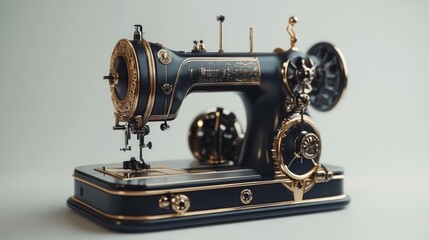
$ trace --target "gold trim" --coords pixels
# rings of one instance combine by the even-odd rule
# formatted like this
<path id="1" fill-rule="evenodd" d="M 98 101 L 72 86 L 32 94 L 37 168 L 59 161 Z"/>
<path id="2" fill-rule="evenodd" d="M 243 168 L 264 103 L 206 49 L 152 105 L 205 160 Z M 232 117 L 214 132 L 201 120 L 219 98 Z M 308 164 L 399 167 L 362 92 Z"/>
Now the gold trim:
<path id="1" fill-rule="evenodd" d="M 275 173 L 277 179 L 283 178 L 287 178 L 285 174 L 279 170 L 276 170 Z M 344 175 L 335 175 L 330 179 L 333 180 L 340 180 L 344 179 Z"/>
<path id="2" fill-rule="evenodd" d="M 139 91 L 140 87 L 140 80 L 139 63 L 137 59 L 137 55 L 133 46 L 131 42 L 125 39 L 120 39 L 117 43 L 112 53 L 110 64 L 110 75 L 115 76 L 114 84 L 110 85 L 111 97 L 115 110 L 118 114 L 120 121 L 128 121 L 132 117 L 136 110 L 138 102 Z M 118 74 L 115 68 L 115 63 L 118 57 L 123 57 L 127 63 L 128 81 L 128 90 L 125 99 L 121 100 L 118 97 L 115 89 L 118 79 Z"/>
<path id="3" fill-rule="evenodd" d="M 332 178 L 332 180 L 344 179 L 344 175 L 334 175 Z"/>
<path id="4" fill-rule="evenodd" d="M 291 201 L 286 201 L 270 203 L 251 205 L 245 205 L 234 207 L 205 210 L 187 212 L 180 214 L 168 214 L 145 216 L 138 216 L 118 215 L 114 215 L 106 213 L 78 199 L 73 196 L 70 198 L 76 203 L 82 205 L 94 211 L 103 216 L 111 219 L 120 220 L 138 221 L 147 220 L 154 220 L 170 218 L 191 216 L 195 216 L 207 214 L 219 213 L 223 212 L 236 211 L 250 209 L 263 208 L 272 207 L 301 204 L 318 202 L 339 200 L 347 198 L 347 194 L 342 194 L 340 195 L 320 198 L 303 200 L 299 202 Z"/>
<path id="5" fill-rule="evenodd" d="M 290 191 L 293 193 L 295 202 L 296 201 L 302 201 L 304 196 L 304 193 L 308 192 L 316 183 L 311 179 L 304 179 L 306 180 L 298 181 L 295 180 L 295 181 L 288 183 L 289 182 L 282 183 L 284 187 L 285 187 Z"/>
<path id="6" fill-rule="evenodd" d="M 155 62 L 150 45 L 146 40 L 143 40 L 139 43 L 141 43 L 145 51 L 148 65 L 149 85 L 150 89 L 149 88 L 149 93 L 145 111 L 144 113 L 143 124 L 146 124 L 152 112 L 155 100 L 156 88 L 156 75 Z"/>
<path id="7" fill-rule="evenodd" d="M 290 88 L 288 79 L 287 78 L 287 70 L 290 63 L 290 59 L 288 59 L 283 65 L 281 71 L 282 78 L 283 82 L 283 86 L 285 87 L 287 92 L 288 92 L 290 96 L 294 96 L 294 95 L 291 88 Z"/>
<path id="8" fill-rule="evenodd" d="M 149 117 L 149 121 L 157 121 L 172 120 L 176 118 L 177 116 L 177 112 L 174 114 L 169 114 L 168 116 L 164 115 L 152 115 Z"/>
<path id="9" fill-rule="evenodd" d="M 198 86 L 238 86 L 242 85 L 249 86 L 260 86 L 260 82 L 248 82 L 244 83 L 240 82 L 219 82 L 215 83 L 197 83 L 193 84 L 187 92 L 191 89 Z"/>
<path id="10" fill-rule="evenodd" d="M 135 191 L 127 191 L 111 190 L 75 176 L 73 176 L 75 180 L 89 185 L 96 188 L 109 194 L 115 195 L 126 196 L 141 196 L 158 195 L 170 193 L 182 193 L 187 192 L 208 190 L 228 188 L 235 187 L 244 187 L 261 185 L 276 184 L 281 184 L 292 181 L 284 175 L 276 175 L 276 179 L 272 180 L 260 181 L 237 183 L 224 184 L 203 186 L 195 187 L 177 188 L 169 189 L 157 190 Z M 345 177 L 342 175 L 337 175 L 332 178 L 335 179 L 342 179 Z"/>
<path id="11" fill-rule="evenodd" d="M 122 168 L 107 168 L 103 167 L 95 168 L 94 170 L 101 173 L 117 178 L 121 180 L 149 179 L 171 176 L 185 176 L 207 174 L 213 174 L 217 172 L 217 171 L 210 169 L 187 169 L 187 170 L 175 168 L 170 168 L 162 165 L 160 166 L 156 166 L 152 167 L 148 170 L 137 170 L 139 171 L 131 170 L 126 170 Z M 235 170 L 231 170 L 221 171 L 224 173 L 230 173 L 234 172 L 234 173 L 246 171 L 248 169 L 237 169 Z M 221 179 L 227 179 L 238 178 L 242 176 L 232 176 L 230 177 L 224 177 Z M 249 176 L 259 176 L 258 174 L 248 175 Z M 131 175 L 128 177 L 125 175 Z M 187 179 L 186 182 L 190 182 Z M 191 182 L 196 182 L 197 180 L 193 181 Z"/>
<path id="12" fill-rule="evenodd" d="M 345 60 L 345 58 L 341 50 L 337 47 L 333 45 L 332 45 L 336 51 L 338 55 L 340 60 L 339 62 L 340 66 L 343 71 L 344 75 L 344 85 L 339 94 L 340 94 L 340 98 L 337 101 L 335 105 L 337 105 L 344 100 L 341 99 L 344 99 L 344 95 L 346 91 L 348 83 L 348 69 L 347 64 Z"/>

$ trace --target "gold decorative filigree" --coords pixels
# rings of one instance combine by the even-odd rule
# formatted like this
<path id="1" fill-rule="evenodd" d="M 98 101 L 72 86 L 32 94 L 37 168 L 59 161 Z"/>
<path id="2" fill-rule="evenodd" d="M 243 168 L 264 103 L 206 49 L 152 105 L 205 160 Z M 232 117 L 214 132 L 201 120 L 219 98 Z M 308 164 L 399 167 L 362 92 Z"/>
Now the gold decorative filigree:
<path id="1" fill-rule="evenodd" d="M 114 76 L 115 80 L 113 84 L 110 85 L 111 96 L 114 107 L 120 121 L 128 121 L 133 115 L 136 110 L 138 101 L 139 91 L 139 80 L 140 78 L 139 67 L 135 50 L 131 42 L 125 39 L 120 39 L 116 45 L 113 51 L 110 64 L 110 75 Z M 128 76 L 128 90 L 125 98 L 121 100 L 118 96 L 115 87 L 118 80 L 118 74 L 115 67 L 115 63 L 119 57 L 123 57 L 126 61 Z"/>

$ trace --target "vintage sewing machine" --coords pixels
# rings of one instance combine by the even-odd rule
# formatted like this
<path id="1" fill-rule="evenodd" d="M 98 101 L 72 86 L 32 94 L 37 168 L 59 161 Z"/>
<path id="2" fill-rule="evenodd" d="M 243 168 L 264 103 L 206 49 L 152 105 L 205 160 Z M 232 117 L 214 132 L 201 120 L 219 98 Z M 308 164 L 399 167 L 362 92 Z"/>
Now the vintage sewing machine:
<path id="1" fill-rule="evenodd" d="M 131 151 L 129 140 L 135 135 L 139 143 L 139 157 L 112 164 L 81 166 L 74 170 L 75 193 L 68 201 L 68 206 L 89 219 L 111 230 L 129 232 L 141 232 L 294 214 L 343 208 L 351 200 L 343 191 L 343 171 L 340 167 L 319 164 L 322 147 L 319 131 L 307 113 L 309 106 L 321 111 L 329 111 L 337 104 L 347 83 L 346 68 L 341 52 L 331 44 L 322 42 L 311 47 L 306 54 L 298 51 L 295 45 L 297 39 L 292 27 L 297 23 L 297 17 L 290 17 L 287 28 L 291 41 L 289 50 L 277 48 L 273 52 L 253 53 L 253 30 L 250 28 L 250 52 L 224 53 L 222 39 L 224 16 L 219 16 L 220 40 L 219 52 L 206 52 L 203 41 L 194 41 L 193 49 L 189 52 L 171 50 L 160 44 L 149 42 L 142 37 L 142 27 L 136 24 L 133 40 L 121 39 L 115 46 L 111 57 L 109 74 L 105 77 L 110 87 L 115 113 L 115 123 L 113 129 L 123 131 L 125 135 L 125 146 L 122 151 Z M 234 114 L 220 107 L 214 108 L 196 117 L 189 130 L 189 145 L 195 160 L 157 162 L 150 166 L 143 156 L 143 148 L 151 148 L 152 144 L 144 139 L 150 132 L 148 122 L 160 121 L 160 132 L 170 129 L 169 122 L 178 116 L 180 107 L 185 97 L 195 91 L 210 92 L 233 91 L 240 95 L 245 105 L 247 117 L 247 130 L 243 131 Z"/>

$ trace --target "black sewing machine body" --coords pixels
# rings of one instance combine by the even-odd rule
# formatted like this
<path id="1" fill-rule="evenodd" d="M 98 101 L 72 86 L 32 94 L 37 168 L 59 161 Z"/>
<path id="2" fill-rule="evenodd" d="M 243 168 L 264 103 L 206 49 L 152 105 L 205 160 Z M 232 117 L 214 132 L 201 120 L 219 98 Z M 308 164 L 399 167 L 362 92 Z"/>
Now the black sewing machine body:
<path id="1" fill-rule="evenodd" d="M 108 164 L 77 167 L 74 172 L 75 193 L 67 202 L 72 209 L 107 228 L 118 231 L 133 232 L 149 231 L 294 214 L 342 208 L 349 203 L 349 198 L 343 191 L 343 170 L 339 167 L 319 164 L 321 145 L 319 132 L 307 113 L 307 108 L 310 103 L 318 110 L 327 111 L 336 105 L 346 85 L 345 65 L 339 50 L 327 43 L 316 44 L 305 54 L 297 51 L 293 46 L 291 35 L 291 49 L 285 51 L 278 49 L 271 53 L 224 53 L 221 47 L 219 52 L 206 52 L 204 47 L 195 42 L 192 52 L 175 51 L 142 39 L 137 26 L 133 41 L 123 39 L 118 42 L 113 51 L 108 78 L 115 110 L 115 129 L 125 131 L 125 146 L 122 151 L 131 150 L 127 142 L 133 134 L 139 140 L 140 160 L 134 158 L 119 164 Z M 206 92 L 233 91 L 240 95 L 246 108 L 247 128 L 244 134 L 237 125 L 234 114 L 220 108 L 201 114 L 191 125 L 189 140 L 191 149 L 196 159 L 177 161 L 156 162 L 150 167 L 143 158 L 142 149 L 146 147 L 151 148 L 151 143 L 145 143 L 144 138 L 150 132 L 147 122 L 162 121 L 161 130 L 167 130 L 169 126 L 167 122 L 176 119 L 185 96 L 195 91 Z"/>

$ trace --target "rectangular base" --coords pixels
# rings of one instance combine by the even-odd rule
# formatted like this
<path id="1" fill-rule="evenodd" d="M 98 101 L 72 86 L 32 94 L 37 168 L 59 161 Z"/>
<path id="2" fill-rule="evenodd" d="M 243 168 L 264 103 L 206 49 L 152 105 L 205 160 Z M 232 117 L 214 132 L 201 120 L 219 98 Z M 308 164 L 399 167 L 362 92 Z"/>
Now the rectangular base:
<path id="1" fill-rule="evenodd" d="M 289 179 L 284 176 L 262 177 L 255 170 L 227 165 L 215 167 L 211 166 L 200 166 L 194 162 L 188 161 L 161 163 L 167 166 L 175 165 L 173 169 L 182 169 L 183 171 L 162 170 L 163 174 L 141 173 L 136 177 L 124 178 L 122 172 L 120 177 L 116 176 L 110 169 L 119 169 L 117 165 L 85 166 L 76 168 L 74 173 L 75 183 L 75 194 L 68 199 L 67 203 L 70 208 L 92 221 L 108 229 L 123 232 L 143 232 L 237 221 L 304 213 L 322 211 L 342 208 L 350 202 L 350 198 L 343 192 L 343 172 L 341 168 L 333 166 L 325 166 L 335 174 L 331 181 L 324 183 L 316 183 L 305 193 L 302 201 L 294 201 L 293 193 L 286 187 Z M 189 208 L 184 212 L 174 211 L 173 207 L 161 204 L 162 200 L 177 195 L 186 196 Z"/>

